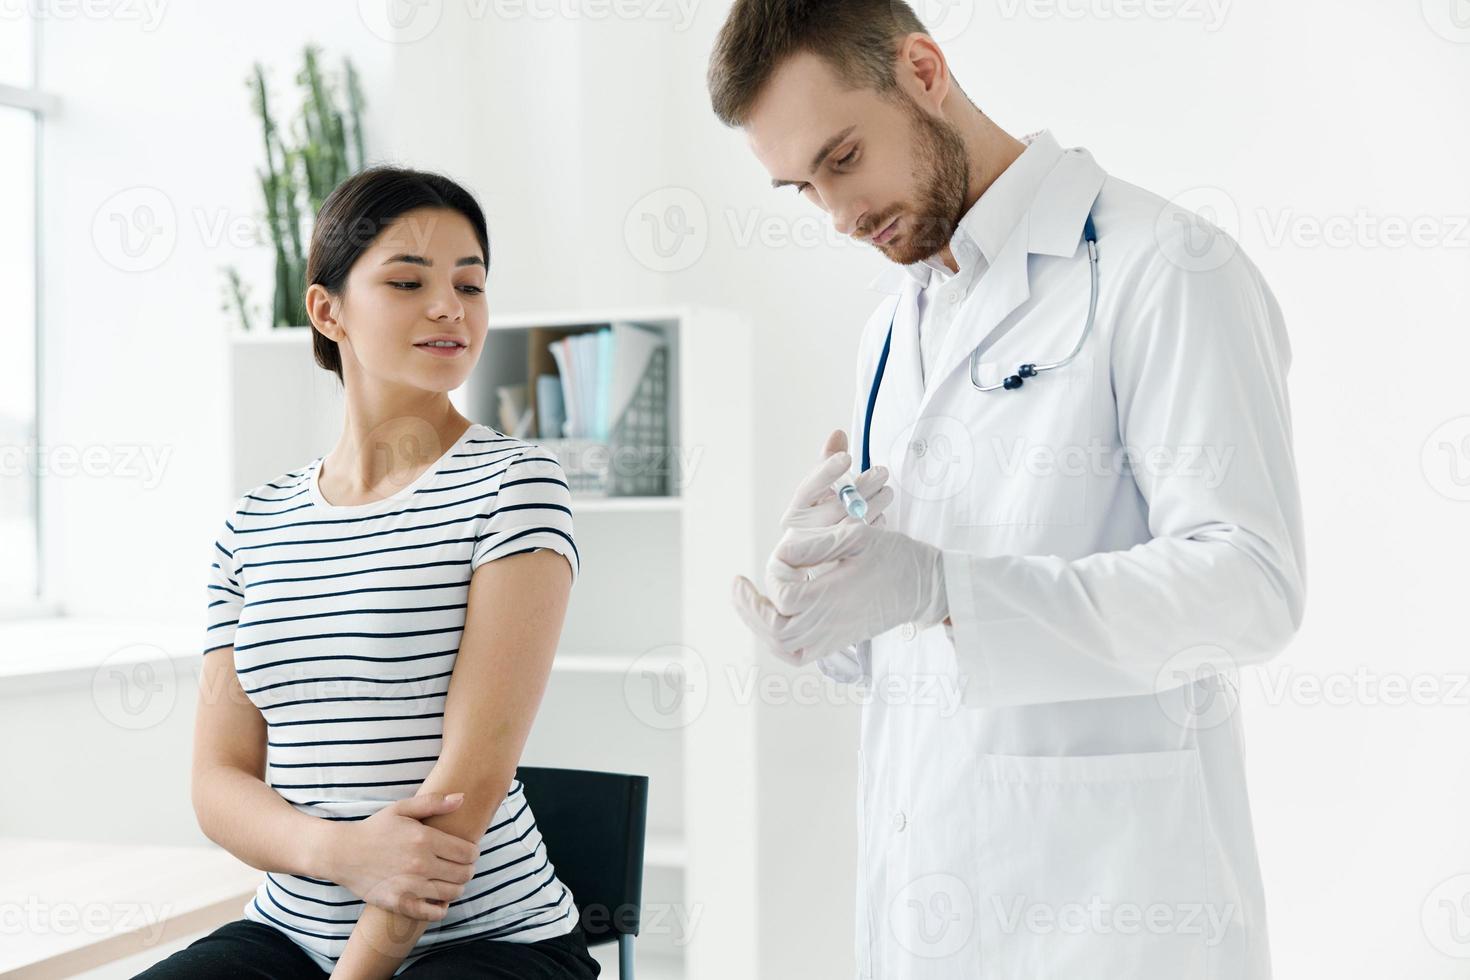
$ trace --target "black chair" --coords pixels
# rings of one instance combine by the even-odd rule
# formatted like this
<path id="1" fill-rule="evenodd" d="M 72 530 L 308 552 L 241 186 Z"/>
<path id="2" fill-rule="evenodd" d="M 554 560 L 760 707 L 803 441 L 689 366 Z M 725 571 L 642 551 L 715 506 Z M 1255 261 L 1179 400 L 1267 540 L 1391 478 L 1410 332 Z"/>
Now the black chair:
<path id="1" fill-rule="evenodd" d="M 648 777 L 595 771 L 522 766 L 516 770 L 558 878 L 571 890 L 589 946 L 616 941 L 619 947 L 619 975 L 622 980 L 634 980 L 633 940 L 640 930 Z"/>

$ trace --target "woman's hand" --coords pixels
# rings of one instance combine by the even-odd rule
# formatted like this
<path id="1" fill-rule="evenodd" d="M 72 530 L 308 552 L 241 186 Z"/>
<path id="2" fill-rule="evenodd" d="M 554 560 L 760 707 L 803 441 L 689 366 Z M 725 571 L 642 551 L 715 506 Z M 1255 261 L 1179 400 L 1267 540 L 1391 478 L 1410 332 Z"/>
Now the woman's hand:
<path id="1" fill-rule="evenodd" d="M 366 819 L 338 824 L 329 846 L 330 879 L 348 889 L 369 904 L 416 919 L 432 922 L 443 919 L 449 904 L 463 893 L 465 884 L 472 878 L 479 845 L 425 824 L 420 820 L 456 810 L 463 801 L 463 794 L 426 793 L 392 803 Z"/>

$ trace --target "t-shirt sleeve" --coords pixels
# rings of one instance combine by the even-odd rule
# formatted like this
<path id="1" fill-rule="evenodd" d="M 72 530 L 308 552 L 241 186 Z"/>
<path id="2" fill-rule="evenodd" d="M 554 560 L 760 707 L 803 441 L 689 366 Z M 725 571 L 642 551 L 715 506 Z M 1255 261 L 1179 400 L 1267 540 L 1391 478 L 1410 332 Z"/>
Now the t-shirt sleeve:
<path id="1" fill-rule="evenodd" d="M 207 581 L 207 609 L 205 639 L 203 654 L 233 645 L 240 612 L 243 602 L 243 590 L 235 556 L 235 534 L 234 521 L 238 519 L 238 505 L 233 516 L 225 520 L 220 527 L 211 549 L 211 561 Z"/>
<path id="2" fill-rule="evenodd" d="M 545 548 L 558 552 L 567 559 L 574 585 L 580 570 L 580 558 L 573 536 L 571 497 L 563 469 L 550 451 L 534 446 L 509 464 L 504 474 L 491 511 L 477 535 L 471 561 L 471 572 L 487 561 Z"/>

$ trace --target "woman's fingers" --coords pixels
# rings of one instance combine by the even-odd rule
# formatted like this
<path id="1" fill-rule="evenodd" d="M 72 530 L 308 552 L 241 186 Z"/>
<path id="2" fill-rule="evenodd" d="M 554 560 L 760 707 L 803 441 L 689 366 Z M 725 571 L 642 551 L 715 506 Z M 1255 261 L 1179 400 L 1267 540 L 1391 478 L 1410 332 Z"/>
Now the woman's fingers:
<path id="1" fill-rule="evenodd" d="M 432 845 L 434 856 L 463 865 L 472 865 L 478 857 L 479 850 L 477 844 L 436 828 L 429 828 L 434 834 Z"/>

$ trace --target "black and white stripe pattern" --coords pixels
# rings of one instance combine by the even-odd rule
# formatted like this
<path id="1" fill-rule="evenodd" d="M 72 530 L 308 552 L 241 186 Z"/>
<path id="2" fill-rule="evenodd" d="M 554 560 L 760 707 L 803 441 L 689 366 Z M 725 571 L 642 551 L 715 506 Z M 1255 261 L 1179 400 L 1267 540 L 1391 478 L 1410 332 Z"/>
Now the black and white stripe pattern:
<path id="1" fill-rule="evenodd" d="M 301 811 L 328 820 L 360 820 L 416 792 L 436 762 L 441 748 L 443 709 L 463 629 L 470 574 L 484 562 L 545 547 L 565 555 L 575 580 L 580 570 L 567 484 L 557 458 L 539 447 L 475 423 L 421 477 L 388 498 L 363 505 L 333 506 L 321 495 L 316 479 L 322 457 L 240 497 L 214 545 L 204 653 L 232 647 L 239 682 L 267 721 L 267 783 Z M 429 925 L 404 967 L 437 945 L 487 937 L 527 943 L 570 932 L 577 920 L 576 905 L 550 863 L 519 781 L 515 781 L 482 840 L 475 876 L 444 919 Z M 290 936 L 329 973 L 365 904 L 348 890 L 328 881 L 271 872 L 243 911 L 245 918 L 275 926 Z"/>

